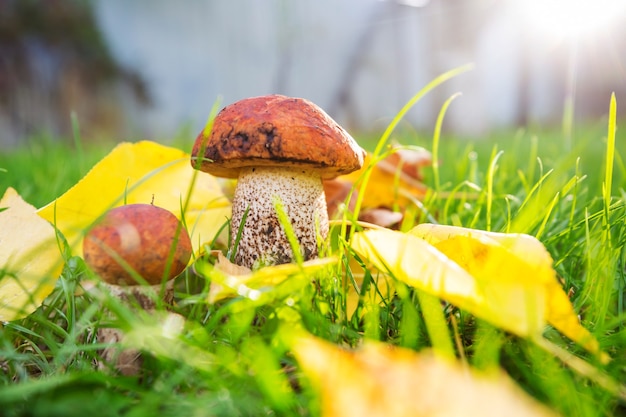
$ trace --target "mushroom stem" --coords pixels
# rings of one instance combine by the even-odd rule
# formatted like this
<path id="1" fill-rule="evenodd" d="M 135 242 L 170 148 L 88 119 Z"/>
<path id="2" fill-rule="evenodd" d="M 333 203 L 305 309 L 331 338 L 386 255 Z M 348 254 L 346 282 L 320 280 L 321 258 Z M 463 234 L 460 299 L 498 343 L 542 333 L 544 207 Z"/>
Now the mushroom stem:
<path id="1" fill-rule="evenodd" d="M 122 329 L 111 327 L 98 328 L 97 337 L 99 343 L 109 345 L 101 353 L 104 362 L 98 363 L 99 369 L 106 369 L 108 364 L 112 364 L 119 373 L 126 376 L 134 376 L 139 374 L 143 361 L 141 353 L 136 349 L 119 347 L 118 343 L 122 342 L 125 335 Z M 138 308 L 152 314 L 156 309 L 158 303 L 156 299 L 162 289 L 162 285 L 133 285 L 123 286 L 102 282 L 100 284 L 103 291 L 114 297 L 130 308 Z M 174 279 L 170 279 L 166 284 L 161 299 L 166 305 L 171 304 L 174 297 Z"/>
<path id="2" fill-rule="evenodd" d="M 293 252 L 286 235 L 278 219 L 273 201 L 278 198 L 282 203 L 298 240 L 304 260 L 318 258 L 318 239 L 325 240 L 328 234 L 328 217 L 323 185 L 320 174 L 301 168 L 256 167 L 241 169 L 233 201 L 233 211 L 231 223 L 231 237 L 236 240 L 242 219 L 247 210 L 246 220 L 238 244 L 234 263 L 253 269 L 260 266 L 287 263 L 294 259 Z"/>

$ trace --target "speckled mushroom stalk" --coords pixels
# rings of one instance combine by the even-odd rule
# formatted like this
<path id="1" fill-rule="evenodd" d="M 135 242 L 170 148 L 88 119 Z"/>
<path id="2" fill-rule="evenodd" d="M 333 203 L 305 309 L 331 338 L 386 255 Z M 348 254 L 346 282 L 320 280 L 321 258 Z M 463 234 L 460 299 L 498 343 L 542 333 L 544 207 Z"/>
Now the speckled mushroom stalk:
<path id="1" fill-rule="evenodd" d="M 328 234 L 328 217 L 323 186 L 319 173 L 303 169 L 288 169 L 272 167 L 242 168 L 232 204 L 233 208 L 231 227 L 231 235 L 236 237 L 244 214 L 247 210 L 246 221 L 238 243 L 235 263 L 252 268 L 260 266 L 286 263 L 295 258 L 283 228 L 279 221 L 275 208 L 276 198 L 282 203 L 298 241 L 304 260 L 318 257 L 318 245 L 325 240 Z"/>
<path id="2" fill-rule="evenodd" d="M 118 344 L 123 341 L 125 334 L 121 329 L 114 327 L 100 327 L 97 331 L 97 341 L 106 346 L 101 353 L 103 361 L 98 363 L 98 368 L 104 370 L 112 364 L 114 369 L 121 374 L 127 376 L 134 376 L 139 374 L 143 363 L 143 357 L 139 350 L 130 348 L 120 349 Z M 169 280 L 163 289 L 161 285 L 143 285 L 123 286 L 112 284 L 100 283 L 102 290 L 107 292 L 109 296 L 115 297 L 128 307 L 134 307 L 135 303 L 142 310 L 151 313 L 156 312 L 157 304 L 155 297 L 163 290 L 161 301 L 166 305 L 172 304 L 174 296 L 174 280 Z"/>

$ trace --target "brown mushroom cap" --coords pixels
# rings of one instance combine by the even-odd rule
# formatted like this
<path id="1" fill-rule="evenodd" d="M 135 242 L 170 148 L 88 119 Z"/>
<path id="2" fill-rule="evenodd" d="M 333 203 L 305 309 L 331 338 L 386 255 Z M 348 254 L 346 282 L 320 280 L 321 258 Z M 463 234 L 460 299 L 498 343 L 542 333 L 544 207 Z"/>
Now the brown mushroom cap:
<path id="1" fill-rule="evenodd" d="M 317 170 L 322 178 L 332 178 L 352 172 L 360 168 L 363 164 L 364 152 L 349 134 L 319 107 L 306 99 L 288 97 L 280 95 L 269 95 L 244 99 L 222 109 L 216 117 L 208 138 L 203 130 L 197 138 L 192 153 L 192 165 L 215 176 L 237 178 L 241 168 L 248 167 L 270 167 L 275 166 L 311 169 Z M 198 167 L 197 158 L 203 158 Z"/>
<path id="2" fill-rule="evenodd" d="M 84 260 L 106 283 L 118 285 L 134 285 L 138 284 L 128 269 L 130 267 L 151 285 L 159 284 L 167 271 L 169 280 L 184 270 L 192 254 L 191 242 L 188 234 L 176 216 L 167 210 L 150 204 L 130 204 L 110 209 L 85 236 L 83 243 Z"/>

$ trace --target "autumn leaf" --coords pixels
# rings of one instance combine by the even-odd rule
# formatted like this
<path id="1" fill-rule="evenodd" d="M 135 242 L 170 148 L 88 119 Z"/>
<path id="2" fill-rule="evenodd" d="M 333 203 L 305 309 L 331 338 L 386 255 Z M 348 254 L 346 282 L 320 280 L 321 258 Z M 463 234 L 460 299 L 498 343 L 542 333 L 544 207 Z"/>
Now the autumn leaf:
<path id="1" fill-rule="evenodd" d="M 412 235 L 395 231 L 380 229 L 356 233 L 351 240 L 351 248 L 378 269 L 390 273 L 397 279 L 409 285 L 448 301 L 482 318 L 489 319 L 487 302 L 475 279 L 457 264 L 453 262 L 442 253 L 422 239 Z M 501 324 L 508 326 L 507 320 L 503 320 Z M 525 327 L 531 325 L 527 322 Z"/>
<path id="2" fill-rule="evenodd" d="M 547 321 L 569 337 L 594 353 L 599 353 L 598 343 L 578 321 L 572 306 L 557 281 L 551 258 L 541 243 L 526 235 L 510 235 L 490 233 L 448 226 L 420 225 L 408 233 L 403 233 L 385 230 L 371 230 L 355 234 L 352 243 L 352 248 L 382 270 L 389 271 L 395 278 L 426 292 L 441 298 L 501 328 L 523 337 L 536 338 L 540 337 Z"/>
<path id="3" fill-rule="evenodd" d="M 323 184 L 329 219 L 340 218 L 343 211 L 343 206 L 348 196 L 351 196 L 346 208 L 353 212 L 355 206 L 357 191 L 352 191 L 353 184 L 347 180 L 342 180 L 338 178 L 328 180 L 323 180 Z"/>
<path id="4" fill-rule="evenodd" d="M 299 265 L 292 263 L 264 267 L 254 271 L 244 267 L 231 263 L 221 252 L 217 251 L 217 261 L 214 266 L 206 262 L 200 262 L 195 265 L 196 272 L 210 280 L 211 284 L 208 299 L 211 304 L 227 298 L 242 296 L 254 301 L 258 301 L 265 295 L 270 292 L 276 287 L 291 278 L 300 278 L 310 282 L 310 277 L 317 272 L 337 262 L 336 258 L 331 257 L 309 260 Z"/>
<path id="5" fill-rule="evenodd" d="M 25 202 L 14 189 L 8 188 L 0 201 L 0 208 L 5 209 L 0 212 L 0 321 L 11 321 L 25 317 L 34 311 L 52 291 L 57 279 L 61 273 L 63 264 L 54 229 L 51 224 L 37 215 L 36 208 Z"/>
<path id="6" fill-rule="evenodd" d="M 179 218 L 184 217 L 195 252 L 199 251 L 202 244 L 212 240 L 231 213 L 230 203 L 224 196 L 216 179 L 210 175 L 197 172 L 191 167 L 190 156 L 183 151 L 148 141 L 135 143 L 121 143 L 91 169 L 86 176 L 59 198 L 39 210 L 39 215 L 54 224 L 63 234 L 73 248 L 74 254 L 81 255 L 83 250 L 80 243 L 85 232 L 98 218 L 111 208 L 125 204 L 142 203 L 150 203 L 169 210 Z M 188 204 L 184 213 L 180 212 L 189 195 Z"/>
<path id="7" fill-rule="evenodd" d="M 371 154 L 367 154 L 362 168 L 350 174 L 338 177 L 337 179 L 324 181 L 324 187 L 329 209 L 329 217 L 334 218 L 340 204 L 344 202 L 348 196 L 352 192 L 352 197 L 349 203 L 349 208 L 353 209 L 357 193 L 363 193 L 362 209 L 367 209 L 383 207 L 392 208 L 396 206 L 404 208 L 410 203 L 411 198 L 422 199 L 428 190 L 427 186 L 421 182 L 423 178 L 421 168 L 431 164 L 431 154 L 426 149 L 414 147 L 394 149 L 386 158 L 375 162 Z M 361 189 L 360 179 L 368 168 L 372 171 L 366 190 Z M 357 188 L 352 191 L 353 186 Z"/>
<path id="8" fill-rule="evenodd" d="M 358 191 L 363 194 L 362 208 L 385 207 L 392 208 L 396 206 L 404 208 L 411 203 L 410 198 L 420 199 L 424 197 L 429 188 L 421 182 L 422 178 L 420 168 L 431 163 L 430 154 L 426 149 L 420 148 L 416 149 L 399 149 L 384 159 L 375 163 L 365 191 L 357 181 L 373 160 L 371 156 L 366 157 L 362 169 L 340 178 L 345 181 L 347 180 L 356 183 Z"/>
<path id="9" fill-rule="evenodd" d="M 415 147 L 405 148 L 395 145 L 392 152 L 384 159 L 377 164 L 380 169 L 395 175 L 399 169 L 402 177 L 405 181 L 422 181 L 424 178 L 422 168 L 432 165 L 432 155 L 430 151 L 420 147 Z M 423 187 L 422 183 L 419 188 Z"/>
<path id="10" fill-rule="evenodd" d="M 400 212 L 396 212 L 386 208 L 370 208 L 365 210 L 361 211 L 359 218 L 360 221 L 373 224 L 379 226 L 387 228 L 391 228 L 395 225 L 398 225 L 403 219 L 404 215 Z"/>
<path id="11" fill-rule="evenodd" d="M 416 352 L 371 341 L 367 341 L 356 350 L 344 349 L 309 335 L 299 335 L 291 339 L 291 348 L 303 371 L 321 397 L 321 416 L 334 417 L 423 416 L 466 416 L 470 414 L 480 416 L 555 416 L 555 414 L 531 398 L 503 373 L 482 374 L 457 362 L 442 358 L 430 352 Z"/>
<path id="12" fill-rule="evenodd" d="M 525 234 L 511 234 L 482 231 L 458 227 L 427 224 L 423 224 L 414 228 L 410 233 L 423 238 L 432 244 L 478 279 L 504 283 L 514 281 L 524 286 L 535 287 L 543 294 L 538 300 L 544 299 L 546 304 L 537 307 L 537 315 L 542 310 L 546 321 L 568 337 L 593 353 L 599 353 L 598 341 L 580 323 L 577 315 L 570 301 L 558 280 L 552 267 L 553 261 L 550 255 L 541 242 L 532 236 Z M 516 294 L 512 291 L 509 295 L 509 303 L 514 301 Z"/>

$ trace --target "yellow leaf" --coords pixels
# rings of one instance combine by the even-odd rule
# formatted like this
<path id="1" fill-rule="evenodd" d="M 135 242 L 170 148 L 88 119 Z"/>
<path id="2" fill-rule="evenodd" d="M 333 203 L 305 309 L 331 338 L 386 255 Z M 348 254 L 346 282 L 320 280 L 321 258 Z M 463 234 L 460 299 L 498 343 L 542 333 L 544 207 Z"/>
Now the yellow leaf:
<path id="1" fill-rule="evenodd" d="M 358 233 L 353 237 L 352 246 L 355 251 L 371 261 L 380 269 L 388 270 L 399 280 L 450 302 L 495 325 L 520 336 L 534 338 L 539 337 L 547 321 L 564 334 L 605 361 L 609 358 L 600 351 L 598 342 L 579 322 L 572 305 L 557 280 L 552 265 L 552 259 L 540 242 L 528 235 L 508 235 L 447 226 L 419 225 L 407 234 L 386 230 L 374 230 Z"/>
<path id="2" fill-rule="evenodd" d="M 349 351 L 308 335 L 295 337 L 292 342 L 292 349 L 301 367 L 321 396 L 321 416 L 326 417 L 365 417 L 392 416 L 396 417 L 459 416 L 555 416 L 555 414 L 531 398 L 502 373 L 481 374 L 459 363 L 438 357 L 431 353 L 419 353 L 370 341 L 365 342 L 358 350 Z"/>
<path id="3" fill-rule="evenodd" d="M 380 229 L 356 233 L 351 240 L 351 246 L 361 257 L 366 259 L 381 271 L 387 271 L 397 279 L 409 285 L 448 301 L 466 310 L 479 317 L 489 320 L 492 316 L 488 303 L 483 292 L 474 278 L 466 271 L 424 240 L 408 234 L 395 231 Z M 501 325 L 507 325 L 508 321 L 502 321 Z"/>
<path id="4" fill-rule="evenodd" d="M 524 234 L 509 234 L 483 231 L 458 227 L 427 224 L 423 224 L 414 228 L 410 233 L 423 238 L 460 265 L 480 281 L 494 287 L 504 287 L 499 292 L 502 296 L 503 309 L 500 314 L 508 314 L 508 311 L 526 307 L 527 314 L 542 314 L 542 318 L 568 337 L 593 353 L 600 353 L 598 341 L 582 326 L 570 301 L 558 280 L 552 267 L 553 261 L 550 255 L 541 242 L 532 236 Z M 523 293 L 529 295 L 536 294 L 537 298 L 534 304 L 531 299 L 523 300 L 518 296 Z"/>
<path id="5" fill-rule="evenodd" d="M 337 262 L 336 257 L 320 258 L 307 261 L 300 265 L 291 263 L 264 267 L 255 271 L 233 264 L 219 252 L 215 268 L 205 263 L 196 263 L 196 271 L 211 280 L 211 285 L 208 298 L 209 302 L 213 303 L 230 297 L 241 296 L 257 301 L 267 292 L 289 279 L 295 277 L 308 277 L 312 274 Z"/>
<path id="6" fill-rule="evenodd" d="M 34 207 L 23 201 L 14 189 L 8 188 L 0 201 L 0 208 L 7 208 L 0 212 L 0 321 L 10 321 L 22 318 L 33 312 L 52 291 L 56 281 L 62 270 L 63 264 L 54 229 L 47 221 L 38 216 Z"/>
<path id="7" fill-rule="evenodd" d="M 440 242 L 455 236 L 471 236 L 487 243 L 495 244 L 495 242 L 505 248 L 514 255 L 522 259 L 533 268 L 537 268 L 540 272 L 536 278 L 546 282 L 552 282 L 555 274 L 552 268 L 553 261 L 549 253 L 541 242 L 534 237 L 526 234 L 514 233 L 504 233 L 490 232 L 473 229 L 445 225 L 425 224 L 418 225 L 409 232 L 410 233 L 422 238 L 431 244 L 436 245 Z"/>
<path id="8" fill-rule="evenodd" d="M 198 252 L 203 244 L 212 239 L 231 213 L 230 203 L 224 196 L 217 180 L 208 174 L 196 171 L 191 167 L 190 156 L 183 151 L 148 141 L 135 143 L 121 143 L 93 167 L 87 175 L 63 195 L 40 210 L 38 214 L 52 223 L 62 232 L 77 255 L 82 255 L 82 240 L 84 233 L 95 220 L 111 208 L 128 203 L 150 203 L 168 210 L 181 219 L 181 209 L 190 191 L 191 192 L 188 208 L 184 215 L 194 250 Z M 190 190 L 194 175 L 197 175 L 194 188 Z"/>

